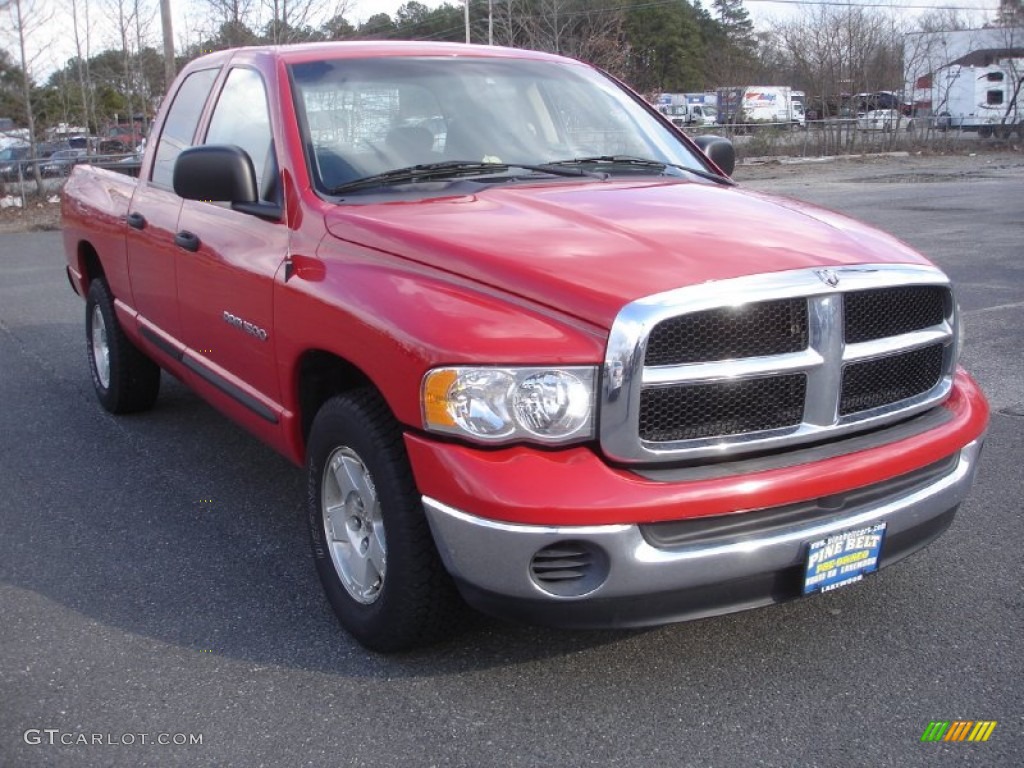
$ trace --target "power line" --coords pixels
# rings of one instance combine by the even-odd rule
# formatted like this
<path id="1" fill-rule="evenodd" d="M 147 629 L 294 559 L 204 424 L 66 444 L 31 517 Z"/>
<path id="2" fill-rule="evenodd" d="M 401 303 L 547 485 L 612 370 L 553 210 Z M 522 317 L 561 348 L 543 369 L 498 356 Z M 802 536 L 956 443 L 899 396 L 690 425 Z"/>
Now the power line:
<path id="1" fill-rule="evenodd" d="M 857 8 L 877 8 L 893 10 L 941 10 L 956 11 L 997 12 L 999 8 L 981 8 L 976 6 L 956 5 L 908 4 L 893 2 L 858 2 L 854 0 L 744 0 L 745 3 L 762 3 L 788 5 L 800 5 Z"/>

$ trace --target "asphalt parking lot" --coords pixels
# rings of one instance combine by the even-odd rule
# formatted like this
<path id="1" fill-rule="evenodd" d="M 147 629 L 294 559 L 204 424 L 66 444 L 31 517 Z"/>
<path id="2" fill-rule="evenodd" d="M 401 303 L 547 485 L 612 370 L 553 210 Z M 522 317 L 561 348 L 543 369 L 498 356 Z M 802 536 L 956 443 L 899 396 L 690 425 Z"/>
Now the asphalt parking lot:
<path id="1" fill-rule="evenodd" d="M 1024 336 L 1024 163 L 980 158 L 943 164 L 901 159 L 855 164 L 741 169 L 736 176 L 754 189 L 797 197 L 845 212 L 893 232 L 937 261 L 957 282 L 967 330 L 966 364 L 992 399 L 992 422 L 975 489 L 948 533 L 923 552 L 848 589 L 780 606 L 646 631 L 565 632 L 480 620 L 465 636 L 425 651 L 388 658 L 366 652 L 339 629 L 323 597 L 310 559 L 300 512 L 303 474 L 167 377 L 157 409 L 132 418 L 112 418 L 95 403 L 85 359 L 82 301 L 67 287 L 59 232 L 0 235 L 0 754 L 0 766 L 543 766 L 1018 766 L 1024 753 L 1024 557 Z M 922 732 L 933 720 L 991 720 L 999 723 L 986 743 L 921 743 Z"/>

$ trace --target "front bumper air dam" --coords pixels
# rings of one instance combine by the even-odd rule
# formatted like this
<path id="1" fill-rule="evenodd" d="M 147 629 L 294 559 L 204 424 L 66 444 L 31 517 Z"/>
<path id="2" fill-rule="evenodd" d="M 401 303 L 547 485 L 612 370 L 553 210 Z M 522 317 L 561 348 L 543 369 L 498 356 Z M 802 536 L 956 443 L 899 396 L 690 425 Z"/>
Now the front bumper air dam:
<path id="1" fill-rule="evenodd" d="M 721 614 L 800 597 L 808 542 L 882 521 L 887 525 L 880 566 L 890 565 L 928 544 L 948 528 L 972 484 L 982 444 L 980 437 L 964 447 L 949 471 L 921 486 L 827 516 L 761 532 L 748 530 L 734 537 L 718 535 L 673 547 L 652 547 L 637 524 L 554 527 L 505 523 L 477 517 L 425 496 L 423 502 L 439 551 L 467 601 L 476 608 L 503 617 L 562 627 L 622 627 L 651 625 Z M 571 596 L 556 595 L 539 584 L 531 573 L 531 563 L 540 548 L 568 541 L 598 554 L 607 572 L 589 593 Z"/>

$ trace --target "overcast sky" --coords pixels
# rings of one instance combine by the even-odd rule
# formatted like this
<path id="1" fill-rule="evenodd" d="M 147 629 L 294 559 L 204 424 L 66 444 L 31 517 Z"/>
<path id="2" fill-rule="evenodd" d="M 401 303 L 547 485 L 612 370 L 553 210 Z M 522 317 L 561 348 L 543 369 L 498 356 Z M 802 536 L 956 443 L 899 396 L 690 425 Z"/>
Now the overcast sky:
<path id="1" fill-rule="evenodd" d="M 993 11 L 997 8 L 1000 0 L 909 0 L 848 0 L 882 8 L 896 8 L 911 12 L 919 12 L 924 9 L 940 6 Z M 815 4 L 821 0 L 745 0 L 744 4 L 755 23 L 766 22 L 775 18 L 799 15 L 803 7 Z M 397 8 L 404 4 L 404 0 L 355 0 L 351 17 L 356 20 L 364 20 L 377 13 L 387 13 L 392 16 Z M 591 0 L 595 6 L 625 5 L 624 0 Z M 434 8 L 442 4 L 443 0 L 418 0 L 429 8 Z M 710 8 L 711 0 L 704 0 L 703 5 Z M 846 2 L 846 0 L 826 0 L 826 2 Z M 493 0 L 496 5 L 503 0 Z"/>
<path id="2" fill-rule="evenodd" d="M 74 50 L 69 11 L 70 0 L 27 0 L 25 6 L 47 5 L 54 10 L 51 21 L 39 33 L 32 35 L 29 41 L 30 53 L 38 53 L 30 69 L 38 82 L 43 80 L 72 56 Z M 952 7 L 970 10 L 986 11 L 991 15 L 998 6 L 999 0 L 862 0 L 850 0 L 881 9 L 889 8 L 898 9 L 908 14 L 918 14 L 931 7 Z M 745 0 L 745 5 L 757 27 L 768 27 L 773 21 L 796 18 L 809 6 L 822 0 Z M 185 42 L 191 42 L 189 32 L 203 16 L 204 4 L 197 0 L 171 0 L 174 18 L 176 48 L 181 49 Z M 349 0 L 349 10 L 346 15 L 350 22 L 357 24 L 378 13 L 388 13 L 391 17 L 406 0 Z M 118 45 L 112 30 L 103 32 L 97 19 L 97 9 L 102 18 L 105 10 L 102 1 L 90 0 L 94 31 L 91 51 L 95 53 Z M 3 16 L 7 11 L 0 11 L 0 44 L 17 60 L 16 40 L 10 32 L 12 25 Z M 152 7 L 151 28 L 152 45 L 160 49 L 159 0 L 140 0 L 143 7 Z M 597 7 L 625 6 L 626 0 L 590 0 Z M 441 5 L 444 0 L 419 0 L 431 8 Z M 849 0 L 824 0 L 827 4 L 840 4 Z M 328 0 L 323 5 L 325 12 L 334 4 Z M 710 6 L 712 0 L 704 0 L 705 7 Z M 259 7 L 261 0 L 254 0 L 254 6 Z M 85 4 L 79 1 L 79 10 Z M 494 0 L 496 5 L 504 0 Z"/>

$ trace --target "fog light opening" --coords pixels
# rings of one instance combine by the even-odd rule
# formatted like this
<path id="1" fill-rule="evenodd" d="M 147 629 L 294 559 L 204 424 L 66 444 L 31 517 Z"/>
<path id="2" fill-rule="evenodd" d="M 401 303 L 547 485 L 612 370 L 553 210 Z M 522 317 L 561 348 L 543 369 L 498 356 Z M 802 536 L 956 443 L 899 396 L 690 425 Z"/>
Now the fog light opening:
<path id="1" fill-rule="evenodd" d="M 604 583 L 608 576 L 610 564 L 609 558 L 603 549 L 589 542 L 573 540 L 555 542 L 546 546 L 536 552 L 530 562 L 530 575 L 535 584 L 544 591 L 557 597 L 579 597 L 592 593 Z"/>

